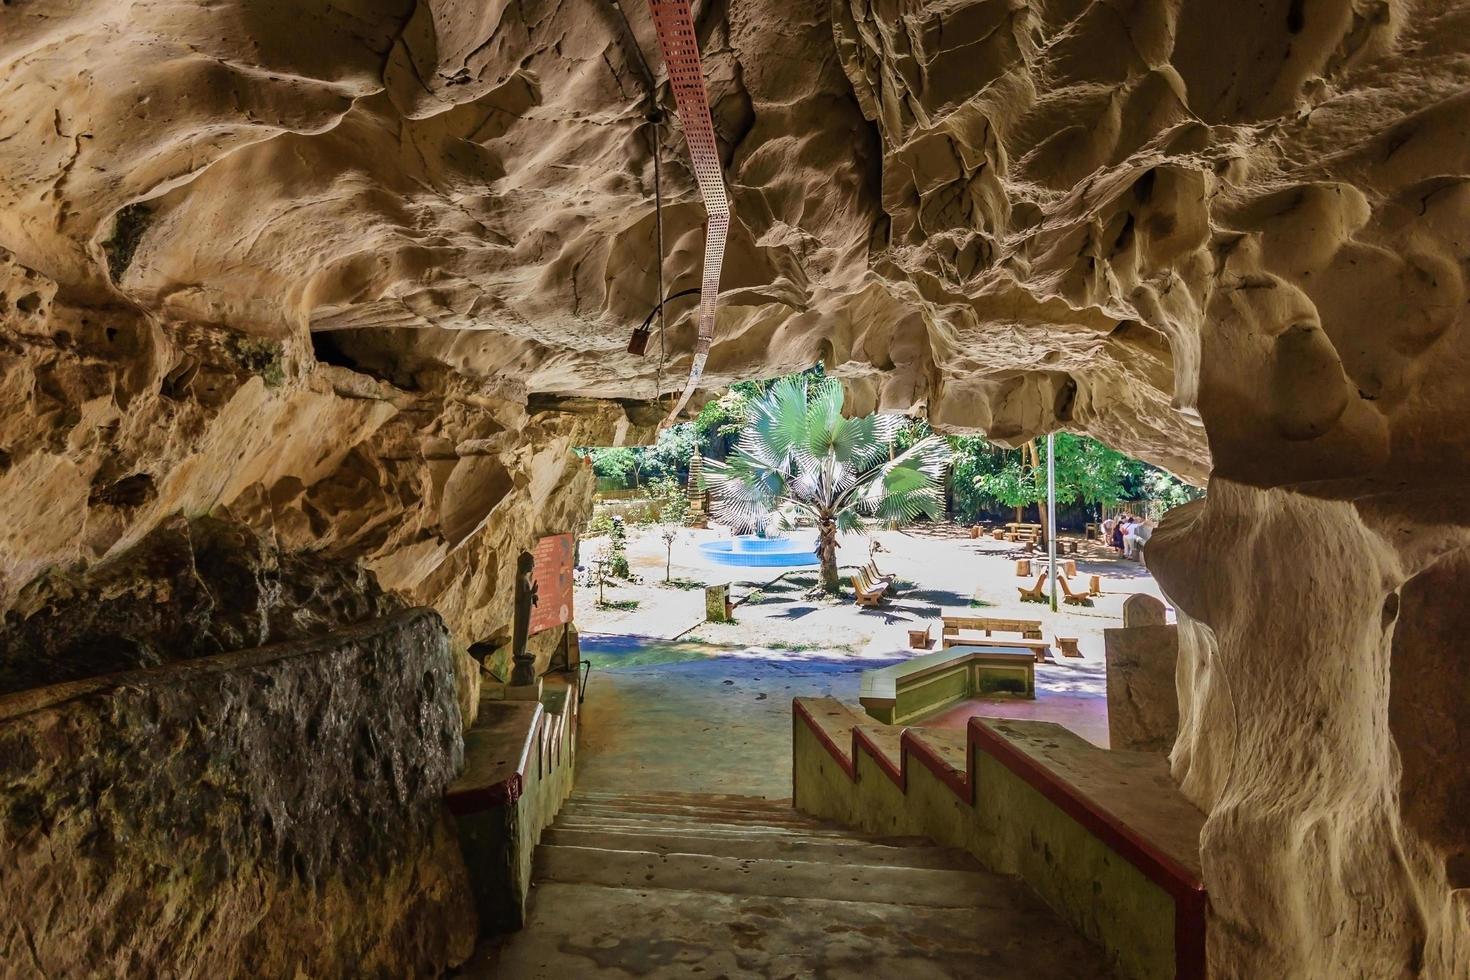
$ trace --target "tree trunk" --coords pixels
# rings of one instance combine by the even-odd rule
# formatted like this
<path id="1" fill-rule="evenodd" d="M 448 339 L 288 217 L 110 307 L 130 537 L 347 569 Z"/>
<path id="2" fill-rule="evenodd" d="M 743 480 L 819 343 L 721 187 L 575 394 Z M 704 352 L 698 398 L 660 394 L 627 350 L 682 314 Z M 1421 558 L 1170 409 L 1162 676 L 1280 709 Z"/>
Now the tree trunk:
<path id="1" fill-rule="evenodd" d="M 824 590 L 833 593 L 838 592 L 840 587 L 836 554 L 837 550 L 837 528 L 835 520 L 828 518 L 819 522 L 819 533 L 816 551 L 821 565 L 821 585 Z"/>
<path id="2" fill-rule="evenodd" d="M 1046 498 L 1047 488 L 1040 455 L 1036 441 L 1032 440 L 1023 445 L 1023 463 L 1029 453 L 1034 482 L 1037 492 L 1037 506 L 1039 522 L 1041 526 L 1039 541 L 1042 545 L 1046 545 L 1048 524 Z"/>

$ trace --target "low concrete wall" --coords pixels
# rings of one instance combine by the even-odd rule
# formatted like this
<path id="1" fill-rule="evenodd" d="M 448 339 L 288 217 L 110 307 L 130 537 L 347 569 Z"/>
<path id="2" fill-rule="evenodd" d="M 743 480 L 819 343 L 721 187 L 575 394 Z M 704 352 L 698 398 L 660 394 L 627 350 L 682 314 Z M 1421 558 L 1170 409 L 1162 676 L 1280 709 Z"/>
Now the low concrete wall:
<path id="1" fill-rule="evenodd" d="M 1178 635 L 1176 625 L 1146 625 L 1104 630 L 1110 746 L 1116 749 L 1169 753 L 1178 733 L 1179 713 L 1176 673 L 1178 657 Z"/>
<path id="2" fill-rule="evenodd" d="M 474 915 L 469 885 L 442 793 L 463 760 L 449 636 L 436 613 L 416 610 L 340 629 L 327 636 L 26 691 L 0 698 L 0 926 L 0 976 L 260 977 L 433 976 L 472 952 Z"/>
<path id="3" fill-rule="evenodd" d="M 535 846 L 573 788 L 578 710 L 576 681 L 571 674 L 546 675 L 542 703 L 496 701 L 494 690 L 482 701 L 479 719 L 467 735 L 470 761 L 445 798 L 455 817 L 477 907 L 481 936 L 519 930 L 524 924 Z"/>
<path id="4" fill-rule="evenodd" d="M 863 672 L 859 700 L 869 715 L 885 724 L 900 724 L 913 721 L 973 696 L 999 696 L 1011 695 L 1035 699 L 1034 654 L 1026 648 L 956 646 L 914 657 L 900 663 Z"/>
<path id="5" fill-rule="evenodd" d="M 873 724 L 832 699 L 796 699 L 793 716 L 794 805 L 798 810 L 877 834 L 924 837 L 968 851 L 993 870 L 1019 875 L 1070 923 L 1109 952 L 1121 976 L 1143 980 L 1204 977 L 1205 896 L 1197 874 L 1177 867 L 1105 810 L 1030 759 L 977 719 L 957 745 L 957 735 Z M 1030 727 L 1064 732 L 1058 726 L 1030 722 Z"/>

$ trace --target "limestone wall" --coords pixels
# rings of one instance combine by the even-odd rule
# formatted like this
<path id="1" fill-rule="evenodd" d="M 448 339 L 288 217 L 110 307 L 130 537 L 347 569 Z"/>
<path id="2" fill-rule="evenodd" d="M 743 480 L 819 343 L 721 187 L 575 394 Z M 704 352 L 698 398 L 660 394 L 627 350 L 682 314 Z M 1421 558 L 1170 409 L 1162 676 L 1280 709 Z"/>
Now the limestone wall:
<path id="1" fill-rule="evenodd" d="M 54 590 L 44 578 L 109 562 L 144 591 L 173 576 L 191 576 L 187 543 L 170 555 L 135 551 L 141 541 L 179 515 L 207 515 L 252 529 L 236 546 L 249 552 L 260 535 L 289 561 L 357 566 L 359 592 L 385 591 L 440 610 L 461 648 L 496 636 L 508 628 L 515 554 L 544 534 L 576 529 L 589 507 L 594 478 L 570 448 L 648 438 L 656 410 L 550 396 L 531 397 L 511 382 L 471 382 L 440 369 L 400 379 L 408 388 L 314 359 L 307 344 L 254 340 L 232 331 L 163 322 L 124 308 L 93 309 L 50 301 L 56 285 L 10 267 L 15 278 L 0 313 L 0 550 L 0 608 L 14 620 L 31 616 Z M 29 314 L 16 297 L 31 287 L 47 299 Z"/>
<path id="2" fill-rule="evenodd" d="M 1170 512 L 1150 543 L 1150 564 L 1178 608 L 1181 625 L 1181 733 L 1172 753 L 1173 771 L 1187 794 L 1209 815 L 1202 841 L 1204 868 L 1218 927 L 1210 931 L 1211 968 L 1222 976 L 1393 976 L 1411 968 L 1433 977 L 1462 976 L 1470 966 L 1467 896 L 1460 873 L 1467 839 L 1462 821 L 1446 820 L 1446 805 L 1464 790 L 1458 770 L 1428 773 L 1462 738 L 1465 698 L 1438 690 L 1460 673 L 1465 642 L 1443 632 L 1459 615 L 1443 593 L 1427 602 L 1425 592 L 1459 561 L 1444 554 L 1466 538 L 1362 506 L 1249 488 L 1216 479 L 1205 502 Z"/>
<path id="3" fill-rule="evenodd" d="M 901 3 L 715 0 L 699 6 L 698 28 L 734 215 L 708 386 L 789 371 L 820 359 L 851 388 L 850 405 L 924 411 L 938 426 L 1014 441 L 1060 427 L 1084 431 L 1213 486 L 1209 502 L 1166 521 L 1148 559 L 1179 609 L 1181 730 L 1174 766 L 1190 795 L 1208 810 L 1206 878 L 1226 928 L 1213 931 L 1211 955 L 1223 976 L 1465 976 L 1465 843 L 1453 817 L 1464 788 L 1451 761 L 1463 730 L 1463 642 L 1453 601 L 1469 502 L 1470 308 L 1470 139 L 1466 138 L 1470 5 L 1463 0 L 1338 0 Z M 407 602 L 437 607 L 457 645 L 503 642 L 515 553 L 542 533 L 569 529 L 591 485 L 566 448 L 642 438 L 688 367 L 694 329 L 684 305 L 642 359 L 624 353 L 628 331 L 656 302 L 649 106 L 672 98 L 642 65 L 654 46 L 646 9 L 550 3 L 158 4 L 0 3 L 0 610 L 25 618 L 42 581 L 124 556 L 173 518 L 210 515 L 270 536 L 281 552 L 341 561 Z M 702 226 L 676 126 L 662 129 L 669 291 L 697 280 Z"/>
<path id="4" fill-rule="evenodd" d="M 467 957 L 475 939 L 475 914 L 455 832 L 441 799 L 462 761 L 463 745 L 447 631 L 432 611 L 416 610 L 346 628 L 327 636 L 0 696 L 0 931 L 0 976 L 429 976 Z"/>

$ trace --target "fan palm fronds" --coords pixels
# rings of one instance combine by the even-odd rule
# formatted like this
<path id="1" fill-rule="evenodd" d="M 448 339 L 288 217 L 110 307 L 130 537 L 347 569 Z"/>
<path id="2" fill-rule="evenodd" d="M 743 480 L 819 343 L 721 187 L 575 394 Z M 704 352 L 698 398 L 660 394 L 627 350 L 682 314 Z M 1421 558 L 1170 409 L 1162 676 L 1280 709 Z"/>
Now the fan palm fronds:
<path id="1" fill-rule="evenodd" d="M 899 415 L 872 415 L 849 419 L 841 414 L 844 398 L 842 386 L 832 379 L 812 381 L 805 375 L 783 378 L 751 403 L 734 453 L 724 462 L 705 460 L 705 480 L 712 494 L 716 519 L 738 533 L 761 532 L 774 524 L 789 528 L 802 517 L 816 525 L 824 588 L 837 590 L 836 540 L 839 532 L 863 530 L 877 523 L 892 527 L 939 513 L 943 504 L 943 478 L 949 462 L 949 447 L 943 438 L 933 434 L 898 452 L 895 441 L 904 423 Z"/>

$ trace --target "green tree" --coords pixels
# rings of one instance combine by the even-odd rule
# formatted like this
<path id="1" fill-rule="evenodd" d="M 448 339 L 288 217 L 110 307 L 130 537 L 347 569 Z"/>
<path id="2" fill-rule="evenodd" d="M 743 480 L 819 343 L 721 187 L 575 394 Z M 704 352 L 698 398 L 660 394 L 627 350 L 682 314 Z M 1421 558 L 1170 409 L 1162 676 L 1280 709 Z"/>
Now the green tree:
<path id="1" fill-rule="evenodd" d="M 736 382 L 721 396 L 705 404 L 693 422 L 702 445 L 712 448 L 723 447 L 729 440 L 738 439 L 748 420 L 750 405 L 769 391 L 781 378 Z M 803 371 L 782 377 L 802 377 L 812 380 L 821 380 L 825 375 L 820 363 Z"/>
<path id="2" fill-rule="evenodd" d="M 1166 510 L 1176 507 L 1203 496 L 1203 491 L 1183 481 L 1166 471 L 1148 464 L 1141 464 L 1142 473 L 1141 477 L 1145 496 L 1149 499 L 1160 501 Z"/>
<path id="3" fill-rule="evenodd" d="M 636 456 L 633 447 L 597 447 L 580 450 L 584 455 L 591 460 L 594 473 L 601 480 L 627 485 L 629 477 L 635 470 Z"/>
<path id="4" fill-rule="evenodd" d="M 749 402 L 764 393 L 768 382 L 736 382 L 726 392 L 705 404 L 694 420 L 694 426 L 702 438 L 707 443 L 721 437 L 737 437 L 745 424 Z"/>
<path id="5" fill-rule="evenodd" d="M 685 422 L 660 430 L 654 446 L 612 447 L 583 447 L 574 451 L 592 461 L 594 472 L 605 487 L 609 485 L 639 489 L 648 481 L 660 478 L 680 479 L 687 475 L 689 464 L 699 440 L 694 424 Z"/>
<path id="6" fill-rule="evenodd" d="M 1056 498 L 1059 502 L 1114 503 L 1126 496 L 1126 483 L 1138 464 L 1129 457 L 1091 438 L 1061 431 L 1055 435 L 1056 452 L 1055 473 Z M 1047 481 L 1045 439 L 1030 440 L 1014 453 L 1008 453 L 1001 465 L 988 472 L 974 474 L 974 486 L 979 492 L 1008 506 L 1019 508 L 1035 504 L 1041 512 L 1043 527 L 1046 523 Z"/>
<path id="7" fill-rule="evenodd" d="M 986 492 L 987 480 L 1006 466 L 1012 451 L 994 445 L 982 436 L 952 436 L 948 439 L 953 457 L 949 477 L 950 487 L 956 513 L 972 519 L 977 518 L 997 502 L 998 498 Z"/>
<path id="8" fill-rule="evenodd" d="M 943 438 L 930 434 L 899 452 L 893 445 L 905 421 L 893 415 L 871 415 L 851 419 L 842 417 L 843 391 L 838 382 L 798 375 L 782 378 L 748 406 L 748 418 L 734 453 L 724 462 L 706 461 L 706 480 L 714 496 L 716 518 L 738 532 L 761 531 L 773 521 L 788 528 L 804 517 L 817 526 L 822 588 L 834 593 L 839 587 L 836 553 L 838 532 L 863 529 L 875 520 L 895 527 L 923 515 L 934 516 L 942 509 L 942 483 L 950 452 Z"/>
<path id="9" fill-rule="evenodd" d="M 673 480 L 687 478 L 688 468 L 699 439 L 694 423 L 683 422 L 661 430 L 654 445 L 650 447 L 643 447 L 643 472 L 650 478 L 665 478 Z"/>

